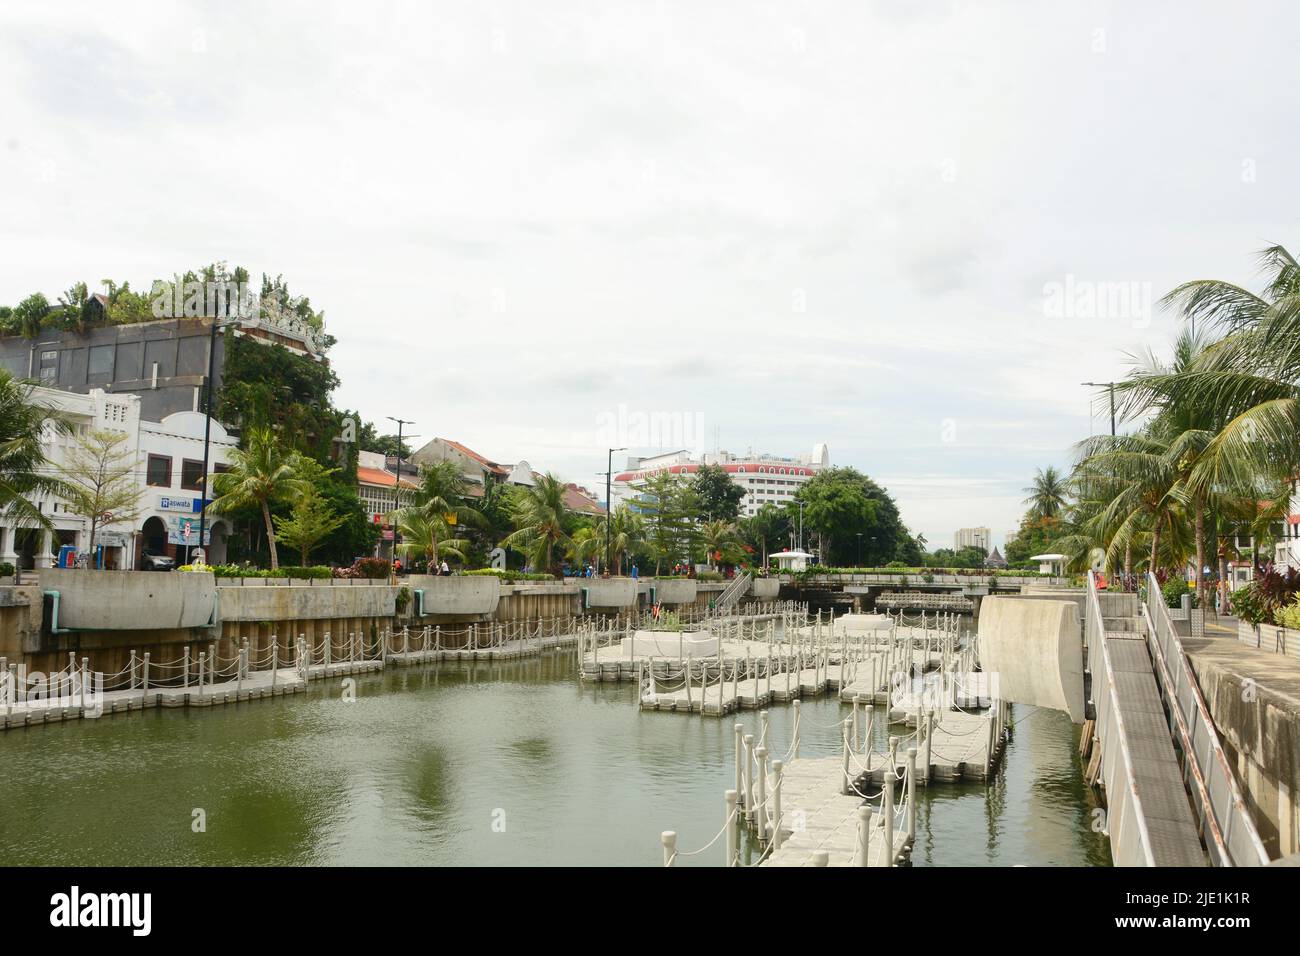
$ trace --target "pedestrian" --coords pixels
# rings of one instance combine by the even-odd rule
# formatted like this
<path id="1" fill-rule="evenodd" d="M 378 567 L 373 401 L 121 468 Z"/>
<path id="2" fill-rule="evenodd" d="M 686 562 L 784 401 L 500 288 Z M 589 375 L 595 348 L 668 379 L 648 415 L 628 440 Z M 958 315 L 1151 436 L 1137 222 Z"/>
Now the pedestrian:
<path id="1" fill-rule="evenodd" d="M 448 564 L 444 559 L 441 563 L 439 572 L 441 576 L 450 576 L 451 572 Z"/>
<path id="2" fill-rule="evenodd" d="M 631 576 L 635 581 L 638 577 L 638 566 L 634 563 L 631 569 Z"/>

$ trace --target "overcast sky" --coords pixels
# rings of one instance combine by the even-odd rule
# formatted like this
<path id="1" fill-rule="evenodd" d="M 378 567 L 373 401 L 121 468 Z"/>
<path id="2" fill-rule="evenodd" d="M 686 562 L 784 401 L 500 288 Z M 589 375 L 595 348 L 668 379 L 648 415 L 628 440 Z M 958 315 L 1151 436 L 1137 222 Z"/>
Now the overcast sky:
<path id="1" fill-rule="evenodd" d="M 1295 48 L 1300 12 L 1290 3 L 795 2 L 175 4 L 170 7 L 40 2 L 0 7 L 0 304 L 108 277 L 147 289 L 151 279 L 218 260 L 277 275 L 326 314 L 342 406 L 415 420 L 420 438 L 451 437 L 505 463 L 519 459 L 594 487 L 614 421 L 656 412 L 698 447 L 799 455 L 826 441 L 834 463 L 859 467 L 895 493 L 908 526 L 947 547 L 957 526 L 990 525 L 996 543 L 1019 522 L 1021 490 L 1038 465 L 1068 466 L 1072 442 L 1108 425 L 1081 382 L 1123 375 L 1126 350 L 1168 345 L 1177 322 L 1150 303 L 1183 279 L 1212 276 L 1254 283 L 1253 253 L 1269 241 L 1296 245 Z"/>

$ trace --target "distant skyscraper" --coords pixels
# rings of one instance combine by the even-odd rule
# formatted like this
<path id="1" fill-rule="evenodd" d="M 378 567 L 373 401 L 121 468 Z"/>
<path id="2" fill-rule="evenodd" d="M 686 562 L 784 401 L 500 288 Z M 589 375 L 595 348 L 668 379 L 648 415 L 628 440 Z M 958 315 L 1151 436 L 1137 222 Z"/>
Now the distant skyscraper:
<path id="1" fill-rule="evenodd" d="M 960 550 L 967 547 L 978 547 L 984 549 L 987 554 L 991 549 L 991 533 L 988 527 L 959 528 L 955 534 L 955 550 Z"/>

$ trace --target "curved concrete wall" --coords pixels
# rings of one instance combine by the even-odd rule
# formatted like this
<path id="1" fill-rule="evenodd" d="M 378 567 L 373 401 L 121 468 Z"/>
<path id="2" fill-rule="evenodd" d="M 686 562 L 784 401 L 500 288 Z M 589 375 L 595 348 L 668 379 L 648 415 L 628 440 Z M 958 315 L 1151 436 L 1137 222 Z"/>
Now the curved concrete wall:
<path id="1" fill-rule="evenodd" d="M 369 584 L 344 587 L 282 586 L 257 587 L 234 586 L 218 588 L 220 620 L 224 622 L 253 622 L 347 618 L 391 617 L 395 614 L 396 588 L 385 584 Z M 185 577 L 189 575 L 177 573 L 169 576 Z"/>
<path id="2" fill-rule="evenodd" d="M 496 611 L 501 595 L 501 582 L 497 577 L 486 575 L 458 575 L 452 576 L 410 575 L 403 582 L 413 591 L 423 590 L 423 614 L 428 615 L 458 615 L 491 614 Z"/>
<path id="3" fill-rule="evenodd" d="M 645 582 L 642 586 L 648 598 L 650 588 L 654 587 L 656 603 L 664 604 L 681 604 L 692 603 L 696 600 L 698 592 L 697 580 L 684 578 L 682 579 L 656 579 Z"/>
<path id="4" fill-rule="evenodd" d="M 995 675 L 996 696 L 1005 700 L 1064 711 L 1078 724 L 1084 720 L 1082 642 L 1077 606 L 1073 601 L 1028 600 L 1006 596 L 984 598 L 979 623 L 979 648 L 981 665 L 986 674 Z"/>
<path id="5" fill-rule="evenodd" d="M 679 632 L 638 630 L 633 635 L 631 651 L 636 656 L 664 658 L 701 658 L 718 656 L 719 640 L 707 631 L 691 631 Z"/>
<path id="6" fill-rule="evenodd" d="M 772 600 L 778 597 L 781 585 L 781 579 L 774 577 L 754 578 L 751 583 L 750 592 L 753 597 L 762 600 Z"/>
<path id="7" fill-rule="evenodd" d="M 213 621 L 217 598 L 215 578 L 208 572 L 149 572 L 65 569 L 45 569 L 40 572 L 40 586 L 43 591 L 57 591 L 59 595 L 58 627 L 103 630 L 133 630 L 204 627 Z"/>
<path id="8" fill-rule="evenodd" d="M 638 597 L 638 582 L 630 578 L 590 578 L 580 583 L 580 588 L 588 590 L 587 606 L 593 608 L 620 608 L 635 605 Z"/>

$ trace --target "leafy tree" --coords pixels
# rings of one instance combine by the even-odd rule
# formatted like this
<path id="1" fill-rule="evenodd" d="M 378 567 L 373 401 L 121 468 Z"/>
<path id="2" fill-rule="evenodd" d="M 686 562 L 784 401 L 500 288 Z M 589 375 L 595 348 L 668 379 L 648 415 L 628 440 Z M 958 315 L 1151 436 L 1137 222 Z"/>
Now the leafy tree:
<path id="1" fill-rule="evenodd" d="M 857 562 L 857 533 L 863 534 L 863 563 L 877 567 L 892 558 L 901 549 L 905 549 L 910 536 L 902 522 L 895 502 L 888 492 L 865 475 L 851 467 L 836 467 L 823 470 L 801 486 L 787 508 L 793 523 L 798 521 L 798 502 L 804 502 L 804 526 L 818 538 L 821 562 L 843 566 Z"/>
<path id="2" fill-rule="evenodd" d="M 760 553 L 762 565 L 766 566 L 768 553 L 780 550 L 787 546 L 790 540 L 791 526 L 789 512 L 769 502 L 761 505 L 753 515 L 740 520 L 739 527 L 741 538 L 755 550 Z"/>
<path id="3" fill-rule="evenodd" d="M 645 541 L 649 555 L 655 561 L 655 574 L 659 573 L 665 562 L 689 559 L 698 549 L 699 532 L 697 521 L 700 514 L 699 500 L 692 482 L 682 476 L 665 471 L 660 471 L 648 477 L 633 504 L 644 520 Z"/>
<path id="4" fill-rule="evenodd" d="M 464 562 L 467 558 L 468 541 L 464 538 L 455 536 L 444 515 L 415 507 L 406 507 L 396 512 L 396 528 L 403 538 L 398 550 L 405 555 L 420 555 L 424 560 L 431 572 L 441 558 L 452 557 Z"/>
<path id="5" fill-rule="evenodd" d="M 565 501 L 566 484 L 550 473 L 539 477 L 534 486 L 521 487 L 512 500 L 515 531 L 504 539 L 503 545 L 520 551 L 534 568 L 540 568 L 554 574 L 560 569 L 554 555 L 559 550 L 567 549 L 571 541 L 567 527 Z"/>
<path id="6" fill-rule="evenodd" d="M 745 495 L 744 489 L 734 481 L 721 465 L 706 465 L 699 467 L 693 478 L 694 490 L 699 502 L 700 513 L 708 519 L 734 523 L 739 514 L 740 504 Z"/>
<path id="7" fill-rule="evenodd" d="M 624 574 L 624 556 L 637 550 L 643 541 L 644 533 L 644 519 L 625 503 L 614 509 L 609 530 L 609 548 L 613 563 L 613 574 Z M 592 528 L 599 545 L 596 552 L 603 560 L 606 544 L 606 516 L 601 516 Z"/>
<path id="8" fill-rule="evenodd" d="M 305 491 L 294 502 L 288 517 L 274 516 L 277 538 L 288 546 L 297 549 L 300 555 L 300 566 L 308 566 L 310 553 L 346 521 L 345 516 L 336 512 L 329 502 L 313 484 L 307 484 Z"/>
<path id="9" fill-rule="evenodd" d="M 49 302 L 43 294 L 37 292 L 23 300 L 14 309 L 12 318 L 23 336 L 30 339 L 34 339 L 40 335 L 41 328 L 50 309 Z"/>
<path id="10" fill-rule="evenodd" d="M 736 524 L 721 520 L 714 520 L 703 523 L 700 534 L 701 541 L 707 560 L 711 567 L 725 563 L 729 564 L 739 561 L 745 554 L 743 542 Z"/>
<path id="11" fill-rule="evenodd" d="M 143 491 L 135 480 L 135 454 L 126 448 L 127 434 L 114 430 L 94 430 L 78 439 L 68 452 L 66 462 L 60 470 L 66 486 L 62 494 L 70 512 L 90 520 L 88 551 L 93 556 L 99 527 L 107 522 L 132 521 L 142 512 L 141 502 Z"/>
<path id="12" fill-rule="evenodd" d="M 271 504 L 306 494 L 308 486 L 298 475 L 296 468 L 300 463 L 292 453 L 287 453 L 271 428 L 254 428 L 247 432 L 245 447 L 233 450 L 229 470 L 212 475 L 212 486 L 215 496 L 208 508 L 215 513 L 224 513 L 255 505 L 261 512 L 269 551 L 271 568 L 278 569 L 279 565 L 275 530 L 271 513 Z"/>
<path id="13" fill-rule="evenodd" d="M 38 495 L 63 496 L 67 490 L 62 479 L 50 471 L 42 446 L 44 423 L 49 420 L 55 427 L 66 431 L 68 426 L 56 411 L 34 400 L 32 386 L 14 379 L 7 371 L 0 369 L 0 517 L 9 522 L 52 530 L 53 526 L 48 516 L 36 506 L 34 500 Z"/>

